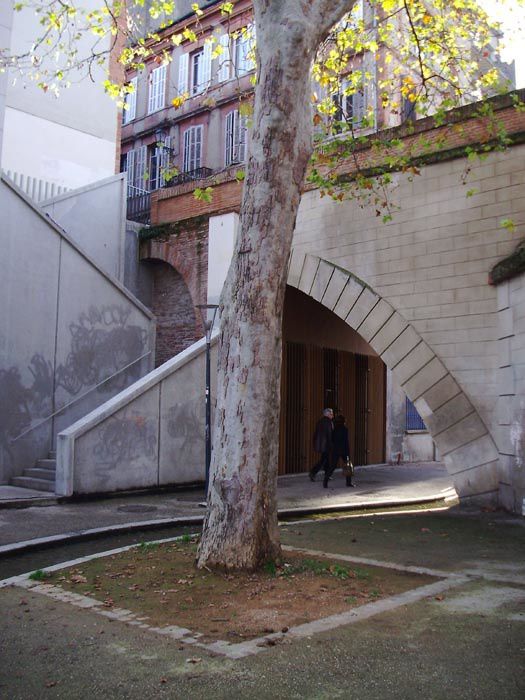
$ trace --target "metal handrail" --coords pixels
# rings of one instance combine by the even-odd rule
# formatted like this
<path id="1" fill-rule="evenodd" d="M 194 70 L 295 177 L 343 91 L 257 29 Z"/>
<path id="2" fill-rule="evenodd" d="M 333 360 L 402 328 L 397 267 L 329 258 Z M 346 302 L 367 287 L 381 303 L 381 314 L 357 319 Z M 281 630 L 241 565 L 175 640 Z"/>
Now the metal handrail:
<path id="1" fill-rule="evenodd" d="M 59 409 L 43 419 L 38 423 L 31 426 L 15 437 L 10 440 L 11 444 L 15 442 L 22 437 L 45 423 L 52 418 L 58 415 L 93 391 L 112 379 L 126 370 L 136 363 L 139 362 L 152 353 L 151 350 L 137 358 L 130 363 L 92 387 L 82 394 L 63 406 Z"/>

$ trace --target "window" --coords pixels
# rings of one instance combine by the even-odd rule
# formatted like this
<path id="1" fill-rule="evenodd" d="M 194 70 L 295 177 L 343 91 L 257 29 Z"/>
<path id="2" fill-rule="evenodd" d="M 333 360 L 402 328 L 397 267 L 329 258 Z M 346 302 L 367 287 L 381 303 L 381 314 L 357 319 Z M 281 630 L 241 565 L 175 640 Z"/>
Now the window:
<path id="1" fill-rule="evenodd" d="M 130 92 L 126 92 L 124 99 L 124 106 L 122 116 L 122 123 L 125 125 L 135 119 L 136 115 L 137 93 L 137 77 L 135 77 L 129 81 L 128 86 L 130 88 Z"/>
<path id="2" fill-rule="evenodd" d="M 409 97 L 402 96 L 402 111 L 401 109 L 402 122 L 413 121 L 417 119 L 416 107 L 416 103 L 408 98 Z"/>
<path id="3" fill-rule="evenodd" d="M 146 170 L 147 146 L 142 146 L 135 149 L 129 150 L 125 156 L 124 169 L 127 173 L 127 198 L 143 194 L 147 192 L 145 178 L 146 180 Z"/>
<path id="4" fill-rule="evenodd" d="M 191 57 L 191 94 L 194 95 L 202 92 L 203 88 L 202 81 L 203 83 L 203 72 L 204 52 L 202 49 L 190 55 Z"/>
<path id="5" fill-rule="evenodd" d="M 239 77 L 253 70 L 255 66 L 252 55 L 253 45 L 252 37 L 253 31 L 253 26 L 251 25 L 240 30 L 233 40 L 233 56 L 235 77 Z"/>
<path id="6" fill-rule="evenodd" d="M 166 67 L 166 65 L 163 65 L 151 71 L 149 78 L 148 110 L 148 114 L 150 114 L 161 109 L 165 106 Z"/>
<path id="7" fill-rule="evenodd" d="M 184 132 L 184 143 L 183 166 L 183 171 L 187 172 L 195 170 L 201 167 L 202 141 L 202 135 L 203 127 L 201 125 L 197 126 L 191 127 Z"/>
<path id="8" fill-rule="evenodd" d="M 234 110 L 226 116 L 225 129 L 225 165 L 228 166 L 237 163 L 243 163 L 246 158 L 246 136 L 247 132 L 246 121 L 246 117 L 241 116 L 238 110 Z"/>
<path id="9" fill-rule="evenodd" d="M 223 82 L 233 77 L 240 77 L 255 69 L 254 55 L 255 33 L 255 25 L 251 24 L 234 33 L 231 38 L 229 34 L 224 34 L 219 37 L 219 43 L 221 50 L 218 59 L 218 69 L 217 78 L 218 82 Z"/>
<path id="10" fill-rule="evenodd" d="M 201 93 L 209 86 L 211 79 L 211 62 L 212 46 L 211 42 L 206 42 L 203 47 L 192 53 L 184 53 L 179 56 L 179 67 L 178 92 L 180 96 L 189 94 L 193 96 Z"/>
<path id="11" fill-rule="evenodd" d="M 413 404 L 407 396 L 406 398 L 406 430 L 421 430 L 426 431 L 427 429 L 417 410 Z"/>
<path id="12" fill-rule="evenodd" d="M 341 92 L 337 94 L 334 98 L 336 105 L 336 110 L 335 117 L 336 121 L 345 121 L 354 128 L 360 128 L 367 125 L 365 121 L 367 110 L 367 101 L 366 86 L 359 87 L 351 94 L 345 94 L 352 84 L 346 79 L 341 86 Z"/>
<path id="13" fill-rule="evenodd" d="M 165 177 L 166 170 L 170 167 L 170 137 L 168 136 L 161 142 L 157 143 L 150 147 L 149 162 L 149 190 L 153 191 L 162 187 L 166 184 Z"/>

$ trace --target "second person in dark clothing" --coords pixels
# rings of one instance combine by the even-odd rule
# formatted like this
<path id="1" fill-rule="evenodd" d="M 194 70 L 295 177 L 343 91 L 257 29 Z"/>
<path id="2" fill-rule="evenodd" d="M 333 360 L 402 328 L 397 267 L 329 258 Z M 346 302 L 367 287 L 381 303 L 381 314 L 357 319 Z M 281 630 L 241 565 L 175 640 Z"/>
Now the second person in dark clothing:
<path id="1" fill-rule="evenodd" d="M 324 488 L 328 488 L 328 481 L 332 473 L 338 466 L 340 458 L 344 464 L 343 469 L 346 476 L 346 486 L 353 487 L 349 445 L 349 433 L 345 423 L 345 416 L 339 415 L 335 418 L 334 425 L 334 429 L 332 433 L 332 457 L 329 469 L 325 471 L 325 475 L 323 483 Z"/>
<path id="2" fill-rule="evenodd" d="M 322 469 L 326 472 L 330 469 L 331 459 L 333 425 L 333 411 L 330 407 L 323 410 L 323 417 L 317 422 L 313 438 L 313 444 L 314 450 L 320 454 L 320 459 L 309 472 L 309 477 L 311 481 L 315 481 L 316 473 Z"/>

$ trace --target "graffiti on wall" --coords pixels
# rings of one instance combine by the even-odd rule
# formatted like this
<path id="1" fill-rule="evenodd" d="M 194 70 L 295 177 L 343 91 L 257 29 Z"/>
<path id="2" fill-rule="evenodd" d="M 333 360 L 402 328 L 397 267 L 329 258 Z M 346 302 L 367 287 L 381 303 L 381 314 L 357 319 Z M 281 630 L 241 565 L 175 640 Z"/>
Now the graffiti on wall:
<path id="1" fill-rule="evenodd" d="M 173 452 L 177 455 L 177 462 L 182 465 L 191 465 L 202 463 L 204 432 L 205 428 L 202 401 L 197 401 L 173 404 L 167 411 L 167 431 L 170 438 Z"/>
<path id="2" fill-rule="evenodd" d="M 97 392 L 107 394 L 120 391 L 141 376 L 141 362 L 132 363 L 145 353 L 148 345 L 148 330 L 129 322 L 131 309 L 116 305 L 108 305 L 99 308 L 92 306 L 69 325 L 68 349 L 65 361 L 58 366 L 54 376 L 52 363 L 39 353 L 34 354 L 25 370 L 15 365 L 0 370 L 0 458 L 4 452 L 13 462 L 13 443 L 33 425 L 51 416 L 53 412 L 53 395 L 57 388 L 63 388 L 65 395 L 60 402 L 63 408 L 75 397 L 100 383 Z M 119 370 L 131 364 L 129 368 L 119 374 Z M 111 381 L 104 381 L 116 374 Z"/>
<path id="3" fill-rule="evenodd" d="M 139 326 L 127 323 L 132 310 L 118 306 L 106 306 L 99 308 L 93 306 L 81 314 L 76 321 L 70 324 L 69 331 L 71 336 L 70 349 L 65 361 L 57 367 L 56 380 L 58 387 L 62 387 L 68 394 L 74 396 L 84 389 L 99 384 L 142 355 L 147 345 L 147 331 Z M 130 383 L 130 379 L 137 379 L 140 375 L 140 367 L 138 362 L 129 368 L 129 372 L 118 375 L 113 379 L 110 386 L 102 384 L 98 389 L 102 392 L 123 389 Z"/>
<path id="4" fill-rule="evenodd" d="M 113 417 L 103 423 L 97 435 L 97 440 L 93 449 L 94 463 L 94 474 L 97 479 L 97 488 L 103 488 L 111 485 L 112 472 L 118 468 L 125 466 L 138 459 L 155 459 L 157 444 L 157 436 L 154 421 L 146 418 L 140 414 L 124 415 L 120 417 Z"/>
<path id="5" fill-rule="evenodd" d="M 39 354 L 35 354 L 31 359 L 28 369 L 31 376 L 31 384 L 24 386 L 19 369 L 15 366 L 5 369 L 0 369 L 0 446 L 3 452 L 12 460 L 13 456 L 11 447 L 12 441 L 29 428 L 35 419 L 42 417 L 51 412 L 52 403 L 53 381 L 52 364 Z"/>

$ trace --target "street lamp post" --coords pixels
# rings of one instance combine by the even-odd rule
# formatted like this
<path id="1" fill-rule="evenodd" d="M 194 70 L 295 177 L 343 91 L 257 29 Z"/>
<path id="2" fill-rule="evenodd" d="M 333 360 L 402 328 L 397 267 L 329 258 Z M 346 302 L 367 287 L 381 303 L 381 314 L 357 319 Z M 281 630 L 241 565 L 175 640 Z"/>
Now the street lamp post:
<path id="1" fill-rule="evenodd" d="M 210 465 L 211 461 L 211 393 L 210 386 L 211 382 L 210 359 L 211 334 L 213 328 L 218 307 L 216 304 L 202 304 L 195 306 L 200 312 L 205 332 L 206 340 L 206 376 L 205 399 L 205 497 L 206 501 L 201 505 L 206 505 L 208 494 Z"/>

